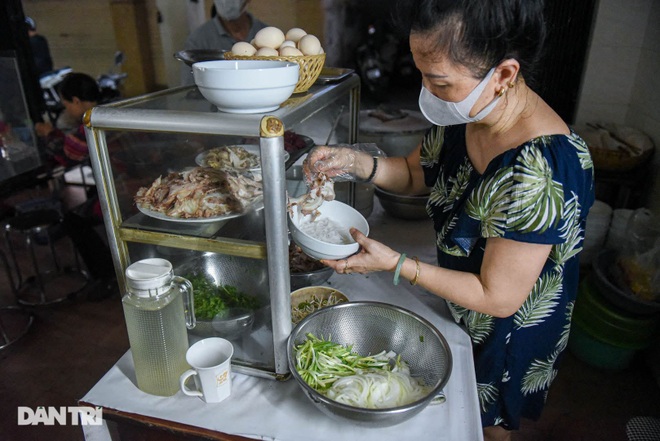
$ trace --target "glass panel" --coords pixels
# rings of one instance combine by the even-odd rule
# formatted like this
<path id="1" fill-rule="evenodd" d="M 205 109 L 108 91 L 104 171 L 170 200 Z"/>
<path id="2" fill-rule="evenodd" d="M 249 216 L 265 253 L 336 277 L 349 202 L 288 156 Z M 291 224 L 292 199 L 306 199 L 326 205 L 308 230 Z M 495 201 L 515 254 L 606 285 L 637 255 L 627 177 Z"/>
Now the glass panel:
<path id="1" fill-rule="evenodd" d="M 172 198 L 163 196 L 163 206 L 172 205 L 171 214 L 139 209 L 135 201 L 136 194 L 141 190 L 148 189 L 158 179 L 164 179 L 173 173 L 180 173 L 204 164 L 204 157 L 210 150 L 224 146 L 239 146 L 258 149 L 258 138 L 232 136 L 161 132 L 132 132 L 107 132 L 108 149 L 120 211 L 124 220 L 123 227 L 196 236 L 209 238 L 220 234 L 224 237 L 258 241 L 264 240 L 263 217 L 260 210 L 262 204 L 250 204 L 255 210 L 246 210 L 244 214 L 214 215 L 200 218 L 199 211 L 196 207 L 195 188 L 193 184 L 181 191 L 189 191 L 185 205 L 177 203 L 176 207 L 184 207 L 193 219 L 186 219 L 181 210 L 175 210 Z M 260 179 L 259 173 L 246 172 L 245 180 Z"/>
<path id="2" fill-rule="evenodd" d="M 11 178 L 35 169 L 41 165 L 40 157 L 33 129 L 33 124 L 30 119 L 16 60 L 14 57 L 0 56 L 0 183 Z"/>
<path id="3" fill-rule="evenodd" d="M 193 285 L 197 315 L 197 328 L 188 331 L 191 342 L 210 336 L 221 336 L 233 342 L 235 350 L 233 362 L 245 366 L 266 371 L 273 370 L 274 350 L 269 288 L 267 274 L 267 261 L 263 259 L 252 259 L 234 256 L 172 248 L 159 245 L 130 244 L 129 251 L 133 261 L 154 257 L 166 259 L 172 263 L 175 274 L 188 279 Z M 214 303 L 214 312 L 229 311 L 236 311 L 237 323 L 220 319 L 212 320 L 205 313 L 211 309 L 205 296 L 212 293 L 217 295 L 217 291 L 205 284 L 207 282 L 213 286 L 224 287 L 230 294 L 220 296 L 224 299 L 224 304 Z M 246 312 L 234 308 L 244 308 L 250 311 Z"/>

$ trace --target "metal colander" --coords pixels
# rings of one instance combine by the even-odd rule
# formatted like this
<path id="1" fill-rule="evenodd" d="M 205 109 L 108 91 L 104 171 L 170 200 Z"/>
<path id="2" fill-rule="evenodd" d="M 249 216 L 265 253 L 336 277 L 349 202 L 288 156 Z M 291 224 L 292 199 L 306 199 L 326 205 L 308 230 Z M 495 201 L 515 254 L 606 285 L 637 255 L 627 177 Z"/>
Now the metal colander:
<path id="1" fill-rule="evenodd" d="M 429 322 L 411 311 L 392 305 L 376 302 L 349 302 L 322 309 L 306 317 L 295 327 L 289 337 L 287 347 L 288 362 L 292 375 L 308 397 L 318 408 L 329 416 L 347 419 L 364 426 L 383 427 L 398 424 L 412 417 L 425 408 L 444 387 L 450 376 L 452 365 L 451 351 L 443 335 Z M 422 380 L 425 385 L 430 387 L 430 392 L 426 397 L 404 406 L 385 409 L 372 409 L 358 408 L 333 401 L 315 390 L 304 381 L 296 370 L 295 347 L 307 340 L 307 333 L 344 345 L 352 345 L 354 351 L 364 356 L 390 350 L 398 354 L 410 367 L 411 375 Z"/>

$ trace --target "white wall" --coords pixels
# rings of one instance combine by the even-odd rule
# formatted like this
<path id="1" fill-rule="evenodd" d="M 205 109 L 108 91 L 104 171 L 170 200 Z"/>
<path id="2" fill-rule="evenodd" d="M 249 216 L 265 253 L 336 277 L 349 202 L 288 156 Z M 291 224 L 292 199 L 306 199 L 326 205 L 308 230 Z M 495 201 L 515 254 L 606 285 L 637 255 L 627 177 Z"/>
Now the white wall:
<path id="1" fill-rule="evenodd" d="M 610 122 L 628 125 L 643 131 L 652 138 L 656 146 L 656 153 L 654 157 L 655 176 L 660 168 L 660 155 L 657 151 L 660 147 L 660 25 L 660 0 L 600 0 L 595 19 L 595 23 L 576 118 L 577 125 L 587 122 Z M 655 179 L 650 205 L 655 211 L 660 213 L 660 179 Z"/>
<path id="2" fill-rule="evenodd" d="M 595 19 L 595 26 L 593 31 L 576 119 L 577 123 L 601 121 L 624 123 L 633 92 L 633 88 L 640 59 L 645 30 L 648 23 L 648 11 L 653 0 L 600 0 Z"/>
<path id="3" fill-rule="evenodd" d="M 203 3 L 199 3 L 164 0 L 156 0 L 156 5 L 158 9 L 160 20 L 158 24 L 162 49 L 162 53 L 164 68 L 166 73 L 165 77 L 167 82 L 167 87 L 174 87 L 180 85 L 181 79 L 181 62 L 175 59 L 173 54 L 183 49 L 183 44 L 189 33 L 190 26 L 186 26 L 189 22 L 189 16 L 191 11 L 201 12 L 201 19 L 193 24 L 196 28 L 205 19 L 203 7 Z"/>
<path id="4" fill-rule="evenodd" d="M 654 141 L 656 148 L 654 159 L 654 182 L 652 196 L 649 204 L 656 213 L 660 214 L 660 179 L 659 175 L 660 167 L 660 0 L 649 0 L 651 4 L 648 13 L 648 19 L 643 43 L 641 49 L 641 54 L 632 94 L 631 103 L 625 121 L 627 125 L 634 126 L 648 134 Z"/>

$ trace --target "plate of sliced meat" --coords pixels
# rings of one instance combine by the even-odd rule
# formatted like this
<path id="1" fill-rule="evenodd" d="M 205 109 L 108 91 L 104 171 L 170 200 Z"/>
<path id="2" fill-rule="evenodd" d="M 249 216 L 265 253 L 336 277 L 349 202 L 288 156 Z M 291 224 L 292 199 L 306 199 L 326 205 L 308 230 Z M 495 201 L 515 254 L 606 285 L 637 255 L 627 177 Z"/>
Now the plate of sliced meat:
<path id="1" fill-rule="evenodd" d="M 195 223 L 221 221 L 241 216 L 251 211 L 263 209 L 263 195 L 261 182 L 250 175 L 215 169 L 211 167 L 196 167 L 177 172 L 172 172 L 165 176 L 160 176 L 148 187 L 141 187 L 133 198 L 139 211 L 153 218 L 170 221 Z"/>
<path id="2" fill-rule="evenodd" d="M 261 171 L 260 149 L 260 145 L 247 144 L 242 145 L 232 145 L 217 147 L 201 153 L 196 156 L 195 161 L 197 165 L 203 166 L 207 166 L 223 170 L 252 171 Z M 285 162 L 289 159 L 290 155 L 285 150 L 284 155 Z"/>

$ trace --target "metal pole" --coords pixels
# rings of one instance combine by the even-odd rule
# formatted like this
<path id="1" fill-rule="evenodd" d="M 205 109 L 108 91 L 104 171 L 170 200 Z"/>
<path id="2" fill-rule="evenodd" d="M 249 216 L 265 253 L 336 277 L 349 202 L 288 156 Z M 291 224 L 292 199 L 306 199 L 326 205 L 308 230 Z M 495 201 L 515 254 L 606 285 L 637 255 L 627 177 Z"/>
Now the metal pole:
<path id="1" fill-rule="evenodd" d="M 288 241 L 286 187 L 284 163 L 284 127 L 281 121 L 273 116 L 266 116 L 261 120 L 260 131 L 260 143 L 264 198 L 264 214 L 266 233 L 270 296 L 271 300 L 275 369 L 277 374 L 284 374 L 289 372 L 286 350 L 287 339 L 291 331 L 290 282 L 288 251 Z"/>

